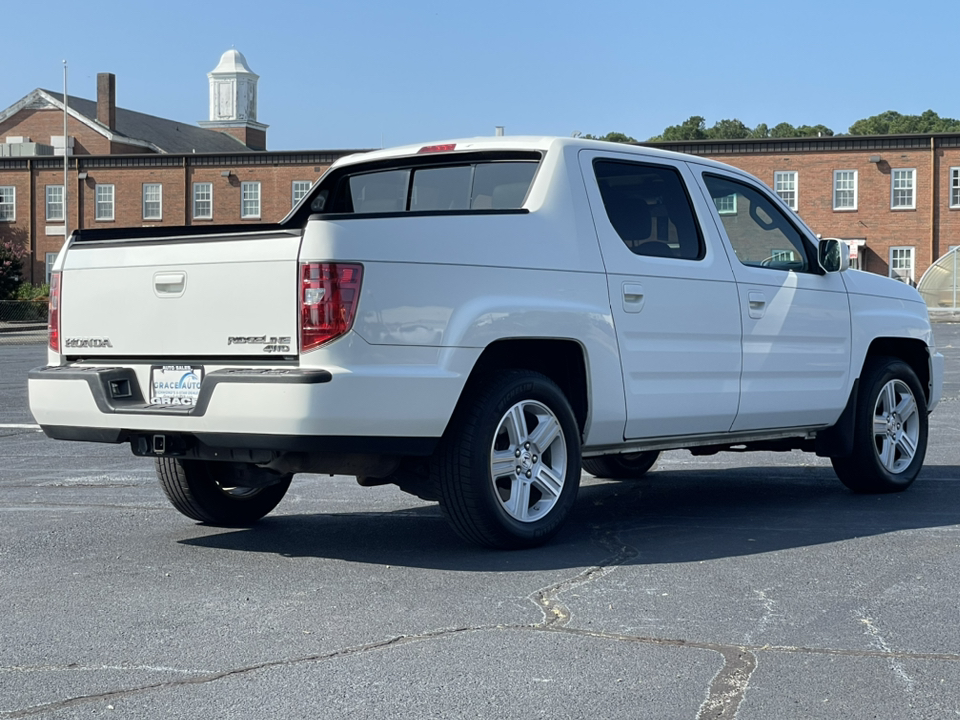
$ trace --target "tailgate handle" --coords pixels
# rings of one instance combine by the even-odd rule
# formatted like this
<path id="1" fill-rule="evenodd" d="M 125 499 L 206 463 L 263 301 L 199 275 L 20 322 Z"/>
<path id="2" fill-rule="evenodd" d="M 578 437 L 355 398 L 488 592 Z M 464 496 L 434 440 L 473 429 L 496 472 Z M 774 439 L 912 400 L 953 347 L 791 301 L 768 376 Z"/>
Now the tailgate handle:
<path id="1" fill-rule="evenodd" d="M 186 272 L 167 272 L 154 274 L 154 289 L 156 294 L 161 297 L 179 297 L 184 293 L 186 280 Z"/>

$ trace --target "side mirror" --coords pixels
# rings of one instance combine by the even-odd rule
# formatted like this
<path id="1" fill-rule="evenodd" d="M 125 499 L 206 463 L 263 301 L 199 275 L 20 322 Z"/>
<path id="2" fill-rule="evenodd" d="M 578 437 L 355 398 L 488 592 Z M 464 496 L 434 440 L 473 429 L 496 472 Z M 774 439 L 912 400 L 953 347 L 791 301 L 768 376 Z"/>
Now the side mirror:
<path id="1" fill-rule="evenodd" d="M 843 272 L 849 268 L 850 251 L 846 243 L 841 240 L 834 238 L 825 238 L 818 241 L 818 263 L 826 273 Z"/>

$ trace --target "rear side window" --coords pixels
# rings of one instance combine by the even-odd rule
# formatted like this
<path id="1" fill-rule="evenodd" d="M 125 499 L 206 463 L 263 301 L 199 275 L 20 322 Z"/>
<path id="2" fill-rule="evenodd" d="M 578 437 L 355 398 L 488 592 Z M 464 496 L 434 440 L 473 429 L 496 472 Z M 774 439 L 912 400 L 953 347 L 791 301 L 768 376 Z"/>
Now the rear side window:
<path id="1" fill-rule="evenodd" d="M 349 176 L 332 211 L 351 213 L 374 213 L 491 210 L 510 210 L 522 208 L 539 163 L 528 161 L 499 161 L 493 162 L 395 169 L 370 172 Z"/>
<path id="2" fill-rule="evenodd" d="M 695 260 L 704 258 L 704 246 L 699 226 L 695 219 L 689 197 L 682 179 L 676 169 L 666 166 L 598 159 L 593 166 L 608 219 L 626 246 L 634 253 L 640 255 Z"/>

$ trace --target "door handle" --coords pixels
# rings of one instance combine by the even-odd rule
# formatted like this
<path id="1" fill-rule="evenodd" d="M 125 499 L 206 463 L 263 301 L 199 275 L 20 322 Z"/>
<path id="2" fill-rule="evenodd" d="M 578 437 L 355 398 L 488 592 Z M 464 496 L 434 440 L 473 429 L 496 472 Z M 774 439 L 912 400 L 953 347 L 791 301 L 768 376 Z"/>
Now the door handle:
<path id="1" fill-rule="evenodd" d="M 623 308 L 626 313 L 638 313 L 642 310 L 644 303 L 644 291 L 642 285 L 635 283 L 624 283 L 622 287 L 623 295 Z"/>
<path id="2" fill-rule="evenodd" d="M 164 273 L 156 273 L 153 278 L 155 294 L 160 297 L 178 297 L 184 294 L 186 279 L 186 272 L 166 272 Z"/>
<path id="3" fill-rule="evenodd" d="M 756 291 L 750 291 L 748 294 L 748 313 L 751 318 L 756 319 L 760 319 L 764 314 L 766 306 L 766 299 L 763 293 Z"/>

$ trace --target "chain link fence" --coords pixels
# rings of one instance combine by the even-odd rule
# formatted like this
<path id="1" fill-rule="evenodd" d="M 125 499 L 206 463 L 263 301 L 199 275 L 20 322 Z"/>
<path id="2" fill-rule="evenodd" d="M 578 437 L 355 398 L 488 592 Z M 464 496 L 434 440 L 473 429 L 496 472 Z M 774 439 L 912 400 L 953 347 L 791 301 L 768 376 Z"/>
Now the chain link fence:
<path id="1" fill-rule="evenodd" d="M 47 320 L 48 304 L 46 300 L 8 300 L 0 302 L 0 344 L 18 344 L 28 342 L 45 342 L 47 335 L 46 328 Z"/>

